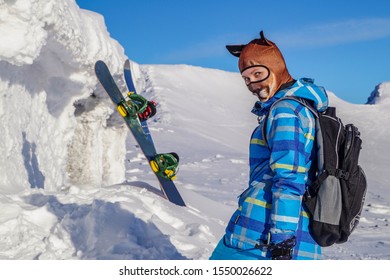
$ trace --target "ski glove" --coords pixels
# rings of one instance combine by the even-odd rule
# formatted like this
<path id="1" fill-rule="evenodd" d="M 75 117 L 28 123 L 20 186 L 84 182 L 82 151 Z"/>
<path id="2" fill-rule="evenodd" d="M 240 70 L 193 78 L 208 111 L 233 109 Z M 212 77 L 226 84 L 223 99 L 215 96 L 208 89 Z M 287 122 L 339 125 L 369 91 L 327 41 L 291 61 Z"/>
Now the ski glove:
<path id="1" fill-rule="evenodd" d="M 269 245 L 269 252 L 270 250 L 272 256 L 272 260 L 291 260 L 293 253 L 294 246 L 296 245 L 296 238 L 294 237 L 289 239 L 288 239 L 276 244 Z"/>
<path id="2" fill-rule="evenodd" d="M 157 110 L 156 109 L 157 104 L 156 102 L 152 100 L 147 102 L 147 106 L 144 111 L 138 114 L 140 121 L 145 121 L 151 117 L 155 115 Z"/>

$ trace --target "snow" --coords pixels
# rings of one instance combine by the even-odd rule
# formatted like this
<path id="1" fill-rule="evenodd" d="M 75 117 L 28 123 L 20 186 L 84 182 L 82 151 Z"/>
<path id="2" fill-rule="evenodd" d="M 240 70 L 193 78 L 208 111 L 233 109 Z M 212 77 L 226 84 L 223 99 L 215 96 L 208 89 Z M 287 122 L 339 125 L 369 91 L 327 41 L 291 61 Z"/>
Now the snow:
<path id="1" fill-rule="evenodd" d="M 176 183 L 188 207 L 184 208 L 171 204 L 162 197 L 156 179 L 121 119 L 94 76 L 93 65 L 99 59 L 106 61 L 120 86 L 126 92 L 121 70 L 125 59 L 124 50 L 107 32 L 102 15 L 80 9 L 73 0 L 24 0 L 0 1 L 0 130 L 0 259 L 189 259 L 206 260 L 223 234 L 226 225 L 237 204 L 237 197 L 246 187 L 248 180 L 248 141 L 257 121 L 250 111 L 255 100 L 245 87 L 238 74 L 186 65 L 132 65 L 139 93 L 158 102 L 158 115 L 148 123 L 158 151 L 165 152 L 176 151 L 180 156 L 180 169 Z M 331 105 L 335 105 L 344 122 L 354 122 L 359 128 L 363 136 L 361 163 L 367 175 L 369 187 L 361 223 L 347 243 L 324 248 L 324 259 L 390 259 L 390 196 L 388 171 L 389 135 L 390 115 L 388 108 L 390 97 L 390 81 L 378 85 L 370 105 L 358 105 L 347 103 L 330 92 Z"/>

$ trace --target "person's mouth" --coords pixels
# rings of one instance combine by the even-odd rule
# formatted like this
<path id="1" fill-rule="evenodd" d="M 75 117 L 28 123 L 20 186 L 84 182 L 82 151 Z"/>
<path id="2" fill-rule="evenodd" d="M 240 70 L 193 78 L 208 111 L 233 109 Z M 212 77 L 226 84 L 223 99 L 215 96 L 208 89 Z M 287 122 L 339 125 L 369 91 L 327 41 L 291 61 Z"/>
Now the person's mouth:
<path id="1" fill-rule="evenodd" d="M 260 89 L 255 89 L 257 90 L 252 91 L 252 94 L 258 98 L 258 99 L 262 99 L 260 97 Z"/>
<path id="2" fill-rule="evenodd" d="M 254 90 L 253 89 L 252 94 L 255 96 L 262 102 L 266 101 L 268 97 L 268 92 L 267 92 L 264 90 L 260 88 L 258 88 Z"/>

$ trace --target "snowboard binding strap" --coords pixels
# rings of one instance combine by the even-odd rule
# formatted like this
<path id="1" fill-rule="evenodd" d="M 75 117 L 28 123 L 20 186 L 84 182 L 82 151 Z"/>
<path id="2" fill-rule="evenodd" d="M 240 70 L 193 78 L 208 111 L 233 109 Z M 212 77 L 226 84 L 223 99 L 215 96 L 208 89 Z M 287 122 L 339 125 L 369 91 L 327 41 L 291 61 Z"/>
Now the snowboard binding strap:
<path id="1" fill-rule="evenodd" d="M 143 97 L 140 95 L 136 94 L 133 92 L 128 92 L 128 100 L 124 100 L 120 103 L 117 105 L 117 109 L 119 113 L 120 113 L 122 117 L 126 117 L 128 116 L 132 118 L 137 118 L 137 114 L 144 112 L 148 105 L 148 100 Z"/>
<path id="2" fill-rule="evenodd" d="M 179 157 L 176 153 L 167 153 L 163 154 L 157 154 L 150 162 L 151 167 L 154 172 L 158 175 L 162 177 L 170 180 L 174 180 L 176 179 L 176 175 L 178 171 Z"/>

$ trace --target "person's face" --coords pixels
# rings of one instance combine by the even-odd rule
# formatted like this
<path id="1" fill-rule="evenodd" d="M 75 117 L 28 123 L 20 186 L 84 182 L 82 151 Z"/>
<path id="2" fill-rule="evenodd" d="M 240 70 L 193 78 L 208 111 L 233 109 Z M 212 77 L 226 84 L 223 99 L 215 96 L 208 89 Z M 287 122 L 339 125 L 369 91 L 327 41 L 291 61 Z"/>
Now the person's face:
<path id="1" fill-rule="evenodd" d="M 272 97 L 275 92 L 275 90 L 273 87 L 274 76 L 266 66 L 260 65 L 256 65 L 246 68 L 241 74 L 244 81 L 249 90 L 253 93 L 253 95 L 257 96 L 260 102 L 264 102 L 268 100 Z"/>

